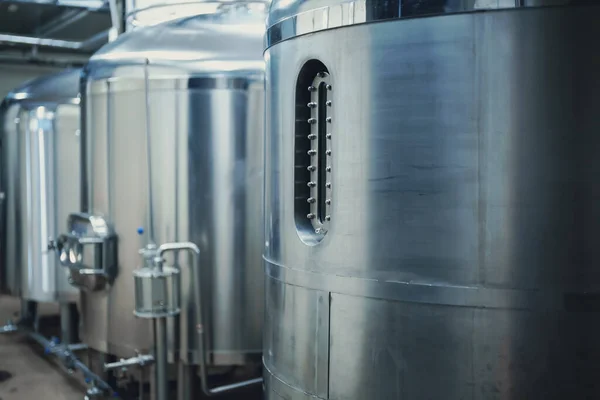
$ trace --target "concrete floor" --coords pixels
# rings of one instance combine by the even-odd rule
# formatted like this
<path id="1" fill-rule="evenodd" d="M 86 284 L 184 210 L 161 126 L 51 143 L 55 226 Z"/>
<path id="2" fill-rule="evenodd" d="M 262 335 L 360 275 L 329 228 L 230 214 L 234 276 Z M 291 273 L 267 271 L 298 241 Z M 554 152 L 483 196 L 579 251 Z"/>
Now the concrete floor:
<path id="1" fill-rule="evenodd" d="M 19 334 L 0 334 L 0 400 L 82 400 L 84 396 L 84 389 L 77 385 L 76 381 L 60 371 L 48 358 L 42 356 L 42 350 L 35 344 L 30 342 L 23 336 Z M 16 321 L 19 316 L 20 302 L 10 297 L 0 296 L 0 325 L 3 325 L 9 317 Z M 51 306 L 46 306 L 41 309 L 41 314 L 50 314 L 59 311 Z"/>
<path id="2" fill-rule="evenodd" d="M 19 333 L 0 333 L 0 400 L 84 400 L 86 387 L 81 378 L 70 376 L 50 357 L 43 355 L 43 349 L 36 343 Z M 19 321 L 20 300 L 5 296 L 0 296 L 0 327 L 10 319 L 14 322 Z M 219 396 L 219 400 L 262 400 L 262 388 L 258 386 L 226 395 Z M 38 315 L 48 322 L 48 316 L 58 315 L 58 305 L 38 304 Z M 197 393 L 193 398 L 202 399 L 208 398 Z M 212 382 L 219 385 L 226 382 Z M 173 392 L 173 400 L 177 397 Z"/>

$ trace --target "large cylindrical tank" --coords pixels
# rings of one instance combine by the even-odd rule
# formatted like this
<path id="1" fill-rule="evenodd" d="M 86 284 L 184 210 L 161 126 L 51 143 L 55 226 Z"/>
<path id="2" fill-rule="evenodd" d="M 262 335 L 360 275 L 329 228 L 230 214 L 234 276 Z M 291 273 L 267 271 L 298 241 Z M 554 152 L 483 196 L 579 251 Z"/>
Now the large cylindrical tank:
<path id="1" fill-rule="evenodd" d="M 79 128 L 79 85 L 80 69 L 71 69 L 60 73 L 31 80 L 9 93 L 0 106 L 1 134 L 1 190 L 2 194 L 0 246 L 1 261 L 0 278 L 4 291 L 27 300 L 39 302 L 71 302 L 77 299 L 79 292 L 68 284 L 68 272 L 61 268 L 53 252 L 48 250 L 48 239 L 64 231 L 67 216 L 79 202 L 79 165 L 80 161 Z"/>
<path id="2" fill-rule="evenodd" d="M 600 249 L 597 242 L 600 231 L 600 117 L 600 46 L 600 6 L 562 1 L 278 1 L 273 3 L 268 20 L 266 60 L 266 290 L 265 362 L 268 399 L 591 399 L 600 397 L 597 362 L 600 355 Z"/>
<path id="3" fill-rule="evenodd" d="M 86 67 L 82 81 L 84 158 L 83 197 L 82 208 L 84 212 L 102 216 L 111 226 L 118 238 L 118 274 L 112 283 L 82 294 L 82 338 L 92 349 L 122 357 L 128 357 L 151 348 L 153 341 L 150 322 L 134 317 L 134 270 L 143 263 L 138 251 L 150 243 L 191 242 L 200 247 L 202 288 L 208 340 L 208 364 L 213 365 L 241 365 L 254 358 L 260 359 L 263 317 L 262 206 L 264 67 L 262 53 L 265 13 L 254 13 L 242 6 L 224 7 L 216 14 L 196 16 L 138 29 L 124 35 L 95 54 Z M 180 317 L 180 334 L 170 343 L 186 363 L 195 364 L 198 358 L 197 333 L 194 320 L 194 303 L 191 295 L 190 260 L 181 254 L 183 308 Z M 87 285 L 85 277 L 79 283 Z"/>

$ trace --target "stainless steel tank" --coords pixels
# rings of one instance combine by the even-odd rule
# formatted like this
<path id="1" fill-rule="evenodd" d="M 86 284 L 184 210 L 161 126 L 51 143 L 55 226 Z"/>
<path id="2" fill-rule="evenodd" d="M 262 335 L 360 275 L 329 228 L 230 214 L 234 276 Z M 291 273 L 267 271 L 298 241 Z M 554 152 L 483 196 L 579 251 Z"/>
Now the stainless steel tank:
<path id="1" fill-rule="evenodd" d="M 596 360 L 600 355 L 600 247 L 596 243 L 600 230 L 600 157 L 600 91 L 599 4 L 563 1 L 278 1 L 271 6 L 267 29 L 265 182 L 266 222 L 266 308 L 264 364 L 268 399 L 590 399 L 600 397 Z"/>
<path id="2" fill-rule="evenodd" d="M 2 124 L 1 155 L 2 228 L 0 233 L 1 273 L 0 280 L 6 292 L 36 302 L 75 302 L 79 292 L 68 284 L 68 272 L 61 268 L 54 255 L 47 247 L 49 237 L 54 237 L 63 230 L 67 215 L 79 204 L 79 164 L 80 160 L 79 127 L 79 85 L 80 69 L 71 69 L 60 73 L 35 79 L 12 91 L 4 100 L 0 108 Z"/>
<path id="3" fill-rule="evenodd" d="M 216 12 L 223 3 L 232 3 L 236 0 L 209 1 L 197 0 L 126 0 L 125 4 L 126 8 L 125 14 L 126 30 L 130 31 L 139 27 L 150 26 L 177 19 L 194 15 L 207 14 Z"/>
<path id="4" fill-rule="evenodd" d="M 116 271 L 103 275 L 100 268 L 96 268 L 100 282 L 83 275 L 76 277 L 76 283 L 92 289 L 82 294 L 82 338 L 93 349 L 120 357 L 129 357 L 152 348 L 153 339 L 149 321 L 134 317 L 134 281 L 132 273 L 141 264 L 140 249 L 169 242 L 191 242 L 200 248 L 202 291 L 208 341 L 207 361 L 211 366 L 244 364 L 253 359 L 260 360 L 263 314 L 262 220 L 264 63 L 262 59 L 264 13 L 253 13 L 242 5 L 221 8 L 216 14 L 196 16 L 138 29 L 107 45 L 91 58 L 82 81 L 84 164 L 82 211 L 104 220 L 116 239 Z M 180 253 L 182 304 L 179 331 L 171 325 L 171 352 L 190 365 L 198 362 L 198 347 L 188 258 Z"/>

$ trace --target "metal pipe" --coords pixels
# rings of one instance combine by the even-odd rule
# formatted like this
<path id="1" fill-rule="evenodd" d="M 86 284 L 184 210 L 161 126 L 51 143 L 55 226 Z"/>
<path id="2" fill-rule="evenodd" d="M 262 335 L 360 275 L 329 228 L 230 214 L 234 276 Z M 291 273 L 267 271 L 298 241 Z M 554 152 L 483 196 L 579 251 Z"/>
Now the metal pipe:
<path id="1" fill-rule="evenodd" d="M 110 31 L 110 29 L 103 31 L 98 33 L 94 35 L 82 42 L 80 42 L 80 46 L 79 50 L 92 51 L 96 50 L 108 42 Z"/>
<path id="2" fill-rule="evenodd" d="M 144 393 L 145 373 L 145 368 L 140 368 L 140 376 L 138 384 L 138 400 L 144 400 Z"/>
<path id="3" fill-rule="evenodd" d="M 79 351 L 88 350 L 88 345 L 84 343 L 75 343 L 73 344 L 68 344 L 67 347 L 69 351 L 75 352 Z"/>
<path id="4" fill-rule="evenodd" d="M 37 306 L 37 302 L 23 299 L 21 301 L 21 313 L 19 322 L 16 324 L 19 326 L 26 325 L 24 326 L 32 327 L 33 330 L 37 330 L 38 326 Z"/>
<path id="5" fill-rule="evenodd" d="M 132 366 L 140 366 L 142 367 L 154 363 L 154 357 L 151 355 L 141 355 L 127 359 L 122 359 L 116 362 L 104 364 L 104 371 L 112 370 L 113 369 L 126 368 Z"/>
<path id="6" fill-rule="evenodd" d="M 180 362 L 178 368 L 178 377 L 177 400 L 192 400 L 197 397 L 194 392 L 194 385 L 195 369 L 193 365 L 189 365 L 183 362 Z"/>
<path id="7" fill-rule="evenodd" d="M 208 377 L 206 361 L 206 343 L 204 329 L 205 328 L 202 309 L 201 280 L 200 267 L 201 269 L 200 256 L 200 249 L 193 243 L 187 242 L 181 243 L 166 243 L 157 248 L 157 257 L 159 260 L 158 264 L 162 264 L 163 254 L 170 251 L 185 250 L 191 253 L 194 260 L 193 266 L 191 269 L 191 277 L 193 284 L 193 293 L 195 305 L 196 316 L 196 328 L 199 340 L 199 368 L 201 383 L 201 388 L 206 396 L 212 396 L 233 390 L 235 390 L 263 383 L 261 378 L 257 378 L 211 388 L 208 384 Z"/>
<path id="8" fill-rule="evenodd" d="M 32 37 L 17 35 L 4 34 L 0 34 L 0 42 L 9 43 L 38 46 L 75 50 L 79 49 L 80 43 L 72 41 L 53 39 Z"/>
<path id="9" fill-rule="evenodd" d="M 35 4 L 45 6 L 57 6 L 61 7 L 82 8 L 87 9 L 93 11 L 99 11 L 101 12 L 106 11 L 107 8 L 104 0 L 7 0 L 0 0 L 0 3 L 5 2 L 16 4 Z"/>
<path id="10" fill-rule="evenodd" d="M 122 26 L 122 20 L 117 2 L 117 0 L 108 0 L 109 9 L 110 9 L 111 24 L 112 26 L 110 30 L 109 38 L 109 42 L 111 42 L 117 38 L 123 31 Z"/>
<path id="11" fill-rule="evenodd" d="M 61 339 L 64 344 L 69 344 L 74 342 L 73 331 L 72 325 L 73 321 L 71 317 L 71 307 L 70 303 L 60 303 L 59 308 L 60 319 L 61 329 Z"/>
<path id="12" fill-rule="evenodd" d="M 34 46 L 46 47 L 59 49 L 74 50 L 91 50 L 91 46 L 99 42 L 106 41 L 108 40 L 108 31 L 104 31 L 99 33 L 84 41 L 80 42 L 64 40 L 44 38 L 32 37 L 20 35 L 0 34 L 0 42 Z"/>
<path id="13" fill-rule="evenodd" d="M 0 55 L 0 63 L 4 64 L 17 65 L 29 64 L 33 65 L 58 67 L 63 68 L 80 67 L 85 65 L 87 61 L 75 59 L 71 60 L 60 60 L 52 58 L 42 58 L 35 56 L 28 57 L 18 56 L 8 56 Z"/>
<path id="14" fill-rule="evenodd" d="M 85 379 L 90 381 L 97 387 L 108 394 L 112 394 L 116 393 L 112 390 L 111 386 L 94 373 L 82 362 L 65 346 L 59 346 L 38 333 L 30 331 L 25 331 L 26 334 L 44 348 L 46 353 L 54 355 L 61 360 L 68 369 L 79 370 L 83 375 Z"/>
<path id="15" fill-rule="evenodd" d="M 261 376 L 261 378 L 256 378 L 243 381 L 235 383 L 224 385 L 218 387 L 212 388 L 208 388 L 208 393 L 204 388 L 204 379 L 202 383 L 203 385 L 203 390 L 205 394 L 209 396 L 218 395 L 226 392 L 245 388 L 251 386 L 262 384 L 263 380 Z"/>
<path id="16" fill-rule="evenodd" d="M 147 213 L 148 235 L 148 244 L 155 245 L 154 238 L 153 204 L 152 181 L 152 170 L 151 147 L 151 133 L 150 129 L 151 125 L 150 118 L 149 80 L 149 73 L 148 69 L 149 65 L 149 60 L 146 58 L 144 67 L 145 97 L 145 119 L 146 129 L 145 133 L 146 143 L 147 178 L 147 192 L 148 200 Z M 158 267 L 162 269 L 162 264 Z"/>
<path id="17" fill-rule="evenodd" d="M 167 319 L 164 317 L 154 319 L 155 331 L 155 342 L 156 350 L 155 348 L 156 370 L 156 400 L 167 400 L 168 396 L 168 353 L 167 330 Z"/>
<path id="18" fill-rule="evenodd" d="M 78 21 L 84 18 L 92 12 L 88 10 L 70 10 L 65 12 L 60 16 L 55 18 L 38 28 L 35 33 L 37 35 L 45 37 L 57 31 L 61 30 Z"/>

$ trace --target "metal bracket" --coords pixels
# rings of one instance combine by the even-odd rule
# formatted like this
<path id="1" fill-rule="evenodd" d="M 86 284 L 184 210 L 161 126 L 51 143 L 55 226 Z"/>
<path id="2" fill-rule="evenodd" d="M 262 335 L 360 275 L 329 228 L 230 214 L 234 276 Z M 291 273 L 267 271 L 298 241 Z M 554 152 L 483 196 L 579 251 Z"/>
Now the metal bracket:
<path id="1" fill-rule="evenodd" d="M 0 326 L 0 334 L 3 333 L 10 333 L 18 331 L 18 326 L 15 324 L 14 324 L 12 320 L 8 320 L 6 324 L 4 326 Z"/>

